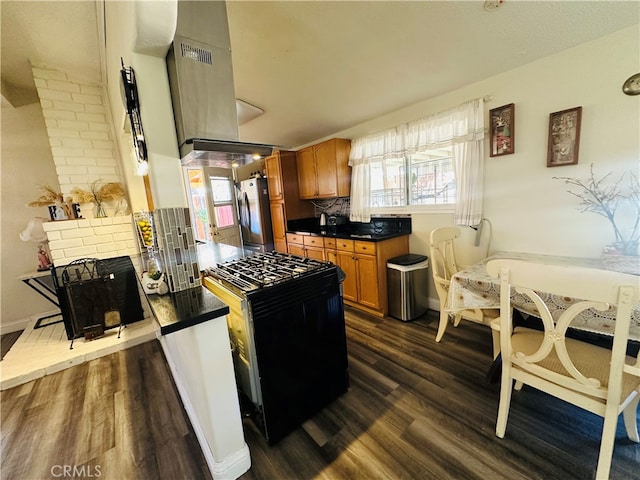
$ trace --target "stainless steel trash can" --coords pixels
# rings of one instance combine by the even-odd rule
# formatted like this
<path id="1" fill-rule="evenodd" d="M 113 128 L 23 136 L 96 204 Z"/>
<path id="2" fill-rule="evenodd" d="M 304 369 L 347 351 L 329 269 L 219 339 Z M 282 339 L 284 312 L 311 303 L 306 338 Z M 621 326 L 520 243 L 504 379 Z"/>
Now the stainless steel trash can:
<path id="1" fill-rule="evenodd" d="M 412 320 L 424 314 L 428 308 L 428 257 L 423 255 L 408 254 L 389 259 L 387 263 L 387 277 L 388 295 L 389 315 L 404 321 Z"/>

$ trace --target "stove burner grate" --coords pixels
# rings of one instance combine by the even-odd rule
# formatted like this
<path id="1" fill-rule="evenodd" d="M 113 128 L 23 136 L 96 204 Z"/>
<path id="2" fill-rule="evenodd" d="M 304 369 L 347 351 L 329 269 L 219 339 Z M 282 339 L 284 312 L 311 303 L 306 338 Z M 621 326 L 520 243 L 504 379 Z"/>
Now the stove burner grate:
<path id="1" fill-rule="evenodd" d="M 258 289 L 271 287 L 300 277 L 320 269 L 330 268 L 332 264 L 328 262 L 323 262 L 316 260 L 278 252 L 274 252 L 259 254 L 219 264 L 217 267 L 206 269 L 203 275 L 213 277 L 231 284 L 244 292 L 248 292 Z"/>

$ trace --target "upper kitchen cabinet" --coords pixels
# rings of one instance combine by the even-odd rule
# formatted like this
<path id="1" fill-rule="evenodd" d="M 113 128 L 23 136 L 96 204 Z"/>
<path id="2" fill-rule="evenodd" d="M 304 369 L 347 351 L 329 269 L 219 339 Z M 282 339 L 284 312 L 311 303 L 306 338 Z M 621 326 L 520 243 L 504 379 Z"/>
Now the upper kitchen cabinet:
<path id="1" fill-rule="evenodd" d="M 314 216 L 314 206 L 309 202 L 300 200 L 299 195 L 295 152 L 287 151 L 277 151 L 265 159 L 265 164 L 268 186 L 274 244 L 275 250 L 283 253 L 287 253 L 287 246 L 286 233 L 288 220 L 312 217 Z"/>
<path id="2" fill-rule="evenodd" d="M 311 199 L 345 197 L 350 196 L 351 169 L 348 165 L 350 149 L 350 140 L 336 138 L 299 150 L 296 154 L 298 173 L 299 194 L 301 199 Z"/>

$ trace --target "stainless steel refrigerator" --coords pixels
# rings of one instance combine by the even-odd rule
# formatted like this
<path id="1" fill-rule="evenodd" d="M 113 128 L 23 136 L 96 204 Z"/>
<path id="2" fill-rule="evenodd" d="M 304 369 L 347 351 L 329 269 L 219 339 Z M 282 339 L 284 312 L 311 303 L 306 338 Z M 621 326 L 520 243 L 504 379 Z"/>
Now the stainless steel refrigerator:
<path id="1" fill-rule="evenodd" d="M 240 182 L 238 188 L 238 208 L 242 239 L 244 248 L 264 253 L 274 250 L 267 182 L 267 178 L 251 178 Z"/>

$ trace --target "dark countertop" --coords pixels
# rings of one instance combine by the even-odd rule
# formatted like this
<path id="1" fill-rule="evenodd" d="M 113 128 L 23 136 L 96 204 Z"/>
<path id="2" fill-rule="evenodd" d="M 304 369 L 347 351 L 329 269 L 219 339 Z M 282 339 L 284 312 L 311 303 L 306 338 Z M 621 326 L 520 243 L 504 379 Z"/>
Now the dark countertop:
<path id="1" fill-rule="evenodd" d="M 338 222 L 334 225 L 328 224 L 321 229 L 318 218 L 313 217 L 287 221 L 287 233 L 292 233 L 302 235 L 313 235 L 331 238 L 358 240 L 377 242 L 386 240 L 411 234 L 411 217 L 373 217 L 369 223 L 351 222 L 345 217 L 338 217 Z"/>
<path id="2" fill-rule="evenodd" d="M 160 327 L 161 334 L 165 335 L 229 314 L 229 307 L 203 286 L 191 288 L 183 291 L 161 295 L 154 294 L 146 295 L 155 317 Z"/>
<path id="3" fill-rule="evenodd" d="M 301 235 L 311 235 L 332 238 L 359 240 L 377 242 L 410 234 L 408 233 L 396 233 L 378 234 L 374 233 L 366 234 L 357 234 L 344 232 L 334 233 L 323 233 L 318 230 L 316 231 L 294 230 L 287 230 L 287 233 L 291 233 Z"/>
<path id="4" fill-rule="evenodd" d="M 202 243 L 197 245 L 198 264 L 201 272 L 208 268 L 213 268 L 220 263 L 234 260 L 255 254 L 255 251 L 229 245 L 217 243 Z"/>
<path id="5" fill-rule="evenodd" d="M 166 335 L 207 321 L 225 315 L 229 314 L 229 307 L 205 287 L 201 286 L 192 288 L 182 291 L 163 295 L 153 294 L 146 294 L 148 302 L 159 325 L 161 334 Z M 198 263 L 201 271 L 207 268 L 215 267 L 218 263 L 230 261 L 250 255 L 256 252 L 224 244 L 207 243 L 197 245 Z"/>

